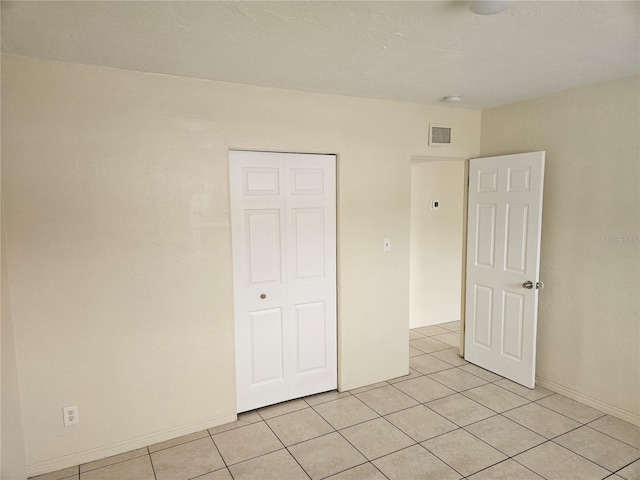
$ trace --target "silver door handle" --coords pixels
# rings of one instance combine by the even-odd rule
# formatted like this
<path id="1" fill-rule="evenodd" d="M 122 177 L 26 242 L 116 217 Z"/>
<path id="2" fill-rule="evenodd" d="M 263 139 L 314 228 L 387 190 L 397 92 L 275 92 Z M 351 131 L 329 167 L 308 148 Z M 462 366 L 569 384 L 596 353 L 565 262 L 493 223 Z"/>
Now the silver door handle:
<path id="1" fill-rule="evenodd" d="M 523 288 L 528 289 L 533 289 L 534 285 L 533 282 L 529 281 L 527 281 L 522 284 L 522 286 Z M 544 283 L 540 281 L 541 282 L 536 282 L 535 287 L 536 289 L 540 289 L 544 288 Z"/>

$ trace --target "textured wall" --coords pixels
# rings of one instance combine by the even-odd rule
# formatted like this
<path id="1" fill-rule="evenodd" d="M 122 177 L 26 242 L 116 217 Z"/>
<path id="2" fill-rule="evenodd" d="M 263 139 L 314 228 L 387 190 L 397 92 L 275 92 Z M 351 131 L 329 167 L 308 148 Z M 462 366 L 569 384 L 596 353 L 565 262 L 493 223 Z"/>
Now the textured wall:
<path id="1" fill-rule="evenodd" d="M 640 223 L 640 91 L 637 77 L 574 90 L 483 112 L 481 152 L 483 156 L 542 150 L 547 151 L 544 193 L 541 258 L 541 278 L 546 286 L 540 294 L 537 373 L 541 382 L 556 390 L 602 408 L 627 420 L 640 423 Z"/>
<path id="2" fill-rule="evenodd" d="M 461 308 L 461 286 L 463 223 L 463 209 L 465 182 L 464 161 L 450 161 L 446 162 L 426 162 L 412 164 L 411 195 L 410 272 L 410 324 L 412 328 L 459 320 Z M 441 208 L 432 211 L 429 204 L 432 199 L 439 199 Z"/>
<path id="3" fill-rule="evenodd" d="M 5 246 L 4 241 L 1 246 L 1 298 L 2 302 L 1 309 L 1 374 L 0 399 L 1 411 L 0 420 L 2 427 L 1 431 L 0 478 L 4 480 L 26 480 L 25 449 L 17 370 L 11 302 L 10 298 Z"/>
<path id="4" fill-rule="evenodd" d="M 5 199 L 8 258 L 27 457 L 31 474 L 124 451 L 231 420 L 235 413 L 232 274 L 228 190 L 228 149 L 233 148 L 338 154 L 338 218 L 339 380 L 341 388 L 352 388 L 408 372 L 410 156 L 435 154 L 427 146 L 428 122 L 450 124 L 460 132 L 460 142 L 447 151 L 450 156 L 471 157 L 479 152 L 480 112 L 385 101 L 310 94 L 3 56 L 3 192 Z M 81 424 L 63 429 L 61 407 L 78 404 Z M 382 237 L 392 237 L 393 252 L 382 252 Z"/>
<path id="5" fill-rule="evenodd" d="M 0 321 L 0 479 L 5 480 L 25 480 L 27 475 L 23 426 L 15 348 L 12 309 L 9 291 L 8 270 L 7 266 L 4 217 L 3 212 L 0 216 Z M 0 200 L 2 195 L 0 187 Z"/>

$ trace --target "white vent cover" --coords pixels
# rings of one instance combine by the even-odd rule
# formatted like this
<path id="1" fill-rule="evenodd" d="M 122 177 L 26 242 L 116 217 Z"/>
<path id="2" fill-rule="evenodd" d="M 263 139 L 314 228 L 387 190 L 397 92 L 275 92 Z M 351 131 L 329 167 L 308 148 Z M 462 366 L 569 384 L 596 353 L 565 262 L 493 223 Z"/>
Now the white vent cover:
<path id="1" fill-rule="evenodd" d="M 452 127 L 446 125 L 434 124 L 429 124 L 429 146 L 437 146 L 452 145 Z"/>

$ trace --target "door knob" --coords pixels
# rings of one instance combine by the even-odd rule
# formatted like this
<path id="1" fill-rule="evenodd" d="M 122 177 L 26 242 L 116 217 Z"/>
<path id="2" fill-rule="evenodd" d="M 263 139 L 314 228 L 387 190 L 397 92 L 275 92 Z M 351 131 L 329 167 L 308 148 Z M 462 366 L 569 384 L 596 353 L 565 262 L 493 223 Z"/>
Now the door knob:
<path id="1" fill-rule="evenodd" d="M 527 281 L 522 284 L 522 286 L 523 288 L 528 289 L 532 289 L 533 287 L 533 282 L 531 281 Z"/>
<path id="2" fill-rule="evenodd" d="M 261 300 L 262 299 L 264 299 L 268 296 L 267 295 L 263 293 L 263 294 L 260 295 Z"/>

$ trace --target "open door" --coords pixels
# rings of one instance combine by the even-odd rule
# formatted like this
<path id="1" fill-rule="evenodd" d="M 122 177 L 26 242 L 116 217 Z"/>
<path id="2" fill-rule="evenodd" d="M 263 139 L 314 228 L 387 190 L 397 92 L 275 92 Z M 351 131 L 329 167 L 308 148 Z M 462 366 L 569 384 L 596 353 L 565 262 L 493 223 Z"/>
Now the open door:
<path id="1" fill-rule="evenodd" d="M 545 151 L 521 154 L 472 159 L 469 164 L 469 176 L 465 316 L 465 360 L 531 388 L 535 386 L 536 343 L 539 277 L 542 200 Z"/>

